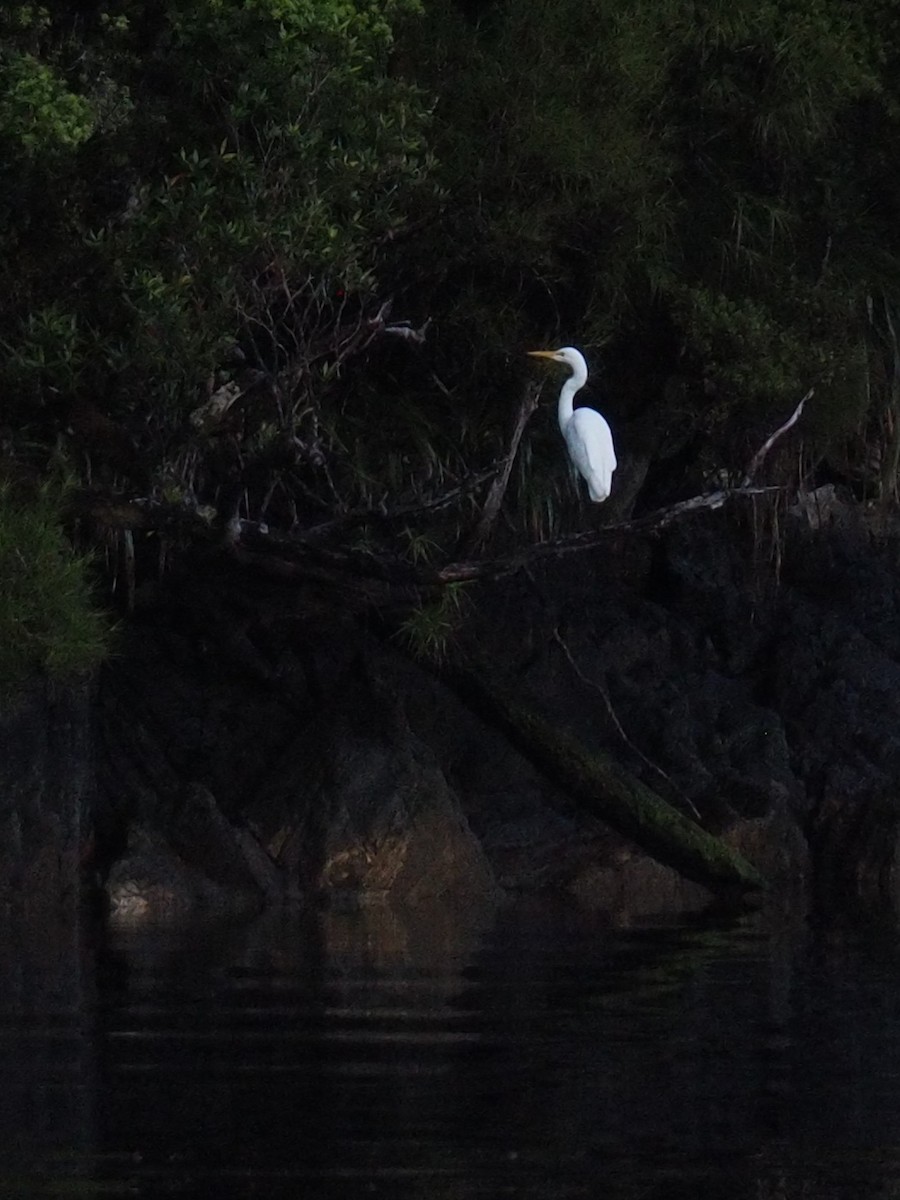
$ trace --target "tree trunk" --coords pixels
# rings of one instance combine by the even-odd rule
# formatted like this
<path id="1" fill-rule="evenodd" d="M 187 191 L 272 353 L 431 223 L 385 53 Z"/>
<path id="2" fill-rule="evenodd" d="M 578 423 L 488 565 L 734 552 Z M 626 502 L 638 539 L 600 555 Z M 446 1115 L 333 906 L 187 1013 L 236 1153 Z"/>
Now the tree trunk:
<path id="1" fill-rule="evenodd" d="M 526 759 L 557 786 L 563 789 L 576 804 L 637 844 L 652 857 L 717 894 L 734 896 L 767 888 L 766 881 L 748 861 L 664 800 L 602 751 L 589 752 L 576 738 L 561 730 L 516 697 L 481 660 L 467 668 L 445 663 L 439 672 L 443 680 L 485 721 L 502 732 Z"/>

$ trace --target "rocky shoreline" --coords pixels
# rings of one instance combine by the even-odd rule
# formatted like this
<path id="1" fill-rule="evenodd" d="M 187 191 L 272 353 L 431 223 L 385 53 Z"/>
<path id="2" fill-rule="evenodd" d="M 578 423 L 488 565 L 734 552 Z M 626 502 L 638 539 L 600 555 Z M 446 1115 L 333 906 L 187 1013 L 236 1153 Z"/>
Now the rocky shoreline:
<path id="1" fill-rule="evenodd" d="M 550 891 L 612 914 L 661 915 L 702 909 L 713 899 L 708 889 L 661 864 L 579 805 L 365 616 L 297 600 L 296 593 L 224 560 L 171 577 L 142 599 L 94 687 L 62 698 L 38 689 L 0 722 L 9 895 L 70 893 L 76 876 L 102 889 L 112 912 L 131 917 L 223 905 L 473 902 L 525 891 Z M 826 523 L 798 510 L 778 524 L 747 513 L 704 512 L 650 538 L 631 538 L 479 586 L 462 637 L 514 681 L 519 694 L 585 748 L 612 756 L 648 788 L 747 858 L 769 880 L 769 893 L 824 914 L 896 911 L 900 761 L 900 590 L 896 570 L 900 539 L 873 531 L 860 510 L 833 507 Z M 48 843 L 66 868 L 48 876 Z"/>

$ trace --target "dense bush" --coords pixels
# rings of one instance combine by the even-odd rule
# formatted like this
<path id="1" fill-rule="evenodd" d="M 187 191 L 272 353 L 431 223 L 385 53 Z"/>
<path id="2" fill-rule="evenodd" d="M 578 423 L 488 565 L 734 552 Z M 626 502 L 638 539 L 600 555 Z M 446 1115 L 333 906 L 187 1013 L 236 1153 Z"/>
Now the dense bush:
<path id="1" fill-rule="evenodd" d="M 541 341 L 581 343 L 611 385 L 606 405 L 624 451 L 678 463 L 653 496 L 688 486 L 684 469 L 734 467 L 811 384 L 818 390 L 805 427 L 809 458 L 886 495 L 894 492 L 900 452 L 897 191 L 900 26 L 890 4 L 848 5 L 839 0 L 616 0 L 458 0 L 175 0 L 29 2 L 0 11 L 0 379 L 6 451 L 43 469 L 51 457 L 93 485 L 302 523 L 334 513 L 427 499 L 497 456 L 524 378 L 523 348 Z M 538 414 L 524 443 L 506 507 L 521 537 L 554 531 L 572 500 L 549 414 Z M 394 315 L 431 323 L 424 347 L 380 335 L 392 296 Z M 429 533 L 434 555 L 456 534 L 452 521 Z"/>
<path id="2" fill-rule="evenodd" d="M 375 292 L 373 246 L 401 226 L 425 172 L 424 105 L 416 90 L 388 71 L 392 42 L 391 20 L 415 10 L 414 0 L 308 4 L 303 0 L 184 0 L 162 7 L 153 3 L 70 6 L 19 5 L 0 18 L 0 138 L 7 153 L 0 332 L 5 350 L 0 379 L 21 432 L 46 443 L 72 423 L 90 455 L 124 468 L 123 456 L 110 454 L 112 418 L 120 446 L 130 439 L 141 459 L 141 481 L 215 484 L 213 473 L 196 470 L 209 453 L 232 468 L 234 456 L 204 444 L 186 421 L 241 362 L 270 381 L 269 399 L 254 416 L 252 434 L 265 440 L 295 436 L 312 393 L 323 384 L 349 297 L 357 314 Z"/>
<path id="3" fill-rule="evenodd" d="M 0 699 L 9 695 L 36 673 L 57 681 L 70 681 L 96 667 L 108 650 L 110 638 L 108 625 L 93 603 L 87 557 L 74 553 L 60 524 L 62 492 L 58 485 L 49 484 L 26 496 L 10 485 L 0 486 Z"/>
<path id="4" fill-rule="evenodd" d="M 897 19 L 888 6 L 853 6 L 827 0 L 738 0 L 699 6 L 686 0 L 545 0 L 527 5 L 434 6 L 429 25 L 412 28 L 421 80 L 440 89 L 434 137 L 443 182 L 455 199 L 447 218 L 456 233 L 435 277 L 433 262 L 421 265 L 424 284 L 467 312 L 471 295 L 491 334 L 513 343 L 542 324 L 551 340 L 579 341 L 607 360 L 615 384 L 614 413 L 641 422 L 641 437 L 661 451 L 673 422 L 722 438 L 735 422 L 768 424 L 815 384 L 859 416 L 860 351 L 875 407 L 886 404 L 884 357 L 894 354 L 883 312 L 896 308 L 898 250 L 896 213 Z M 848 430 L 834 402 L 815 428 L 819 449 Z"/>

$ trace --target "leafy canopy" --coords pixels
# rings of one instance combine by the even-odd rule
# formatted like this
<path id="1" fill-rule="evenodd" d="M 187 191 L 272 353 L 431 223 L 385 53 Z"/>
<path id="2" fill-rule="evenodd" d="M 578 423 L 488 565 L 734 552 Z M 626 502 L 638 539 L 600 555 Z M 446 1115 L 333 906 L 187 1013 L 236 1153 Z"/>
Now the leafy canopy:
<path id="1" fill-rule="evenodd" d="M 720 463 L 754 424 L 768 427 L 813 383 L 824 398 L 817 433 L 824 447 L 892 414 L 898 269 L 897 172 L 900 24 L 891 4 L 849 5 L 839 0 L 540 0 L 526 6 L 497 0 L 199 0 L 85 0 L 76 9 L 60 1 L 7 5 L 0 14 L 0 381 L 19 453 L 64 455 L 73 469 L 159 495 L 271 510 L 285 522 L 430 495 L 490 462 L 501 446 L 524 372 L 521 347 L 573 340 L 607 368 L 614 429 L 652 458 L 674 457 L 699 440 Z M 551 533 L 571 496 L 551 419 L 537 417 L 522 449 L 508 505 L 520 532 Z M 387 296 L 403 314 L 433 325 L 424 351 L 371 339 Z M 441 546 L 442 529 L 421 534 Z"/>

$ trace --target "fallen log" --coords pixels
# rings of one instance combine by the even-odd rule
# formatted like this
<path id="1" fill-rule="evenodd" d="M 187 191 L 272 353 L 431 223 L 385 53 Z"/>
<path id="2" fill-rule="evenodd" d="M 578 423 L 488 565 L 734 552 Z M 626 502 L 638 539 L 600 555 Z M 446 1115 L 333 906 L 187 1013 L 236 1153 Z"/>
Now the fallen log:
<path id="1" fill-rule="evenodd" d="M 767 888 L 766 880 L 747 860 L 655 793 L 606 753 L 588 750 L 578 739 L 556 726 L 518 697 L 490 668 L 480 661 L 463 666 L 446 662 L 435 670 L 469 708 L 502 733 L 525 758 L 584 811 L 591 813 L 656 859 L 718 895 L 732 897 Z"/>

